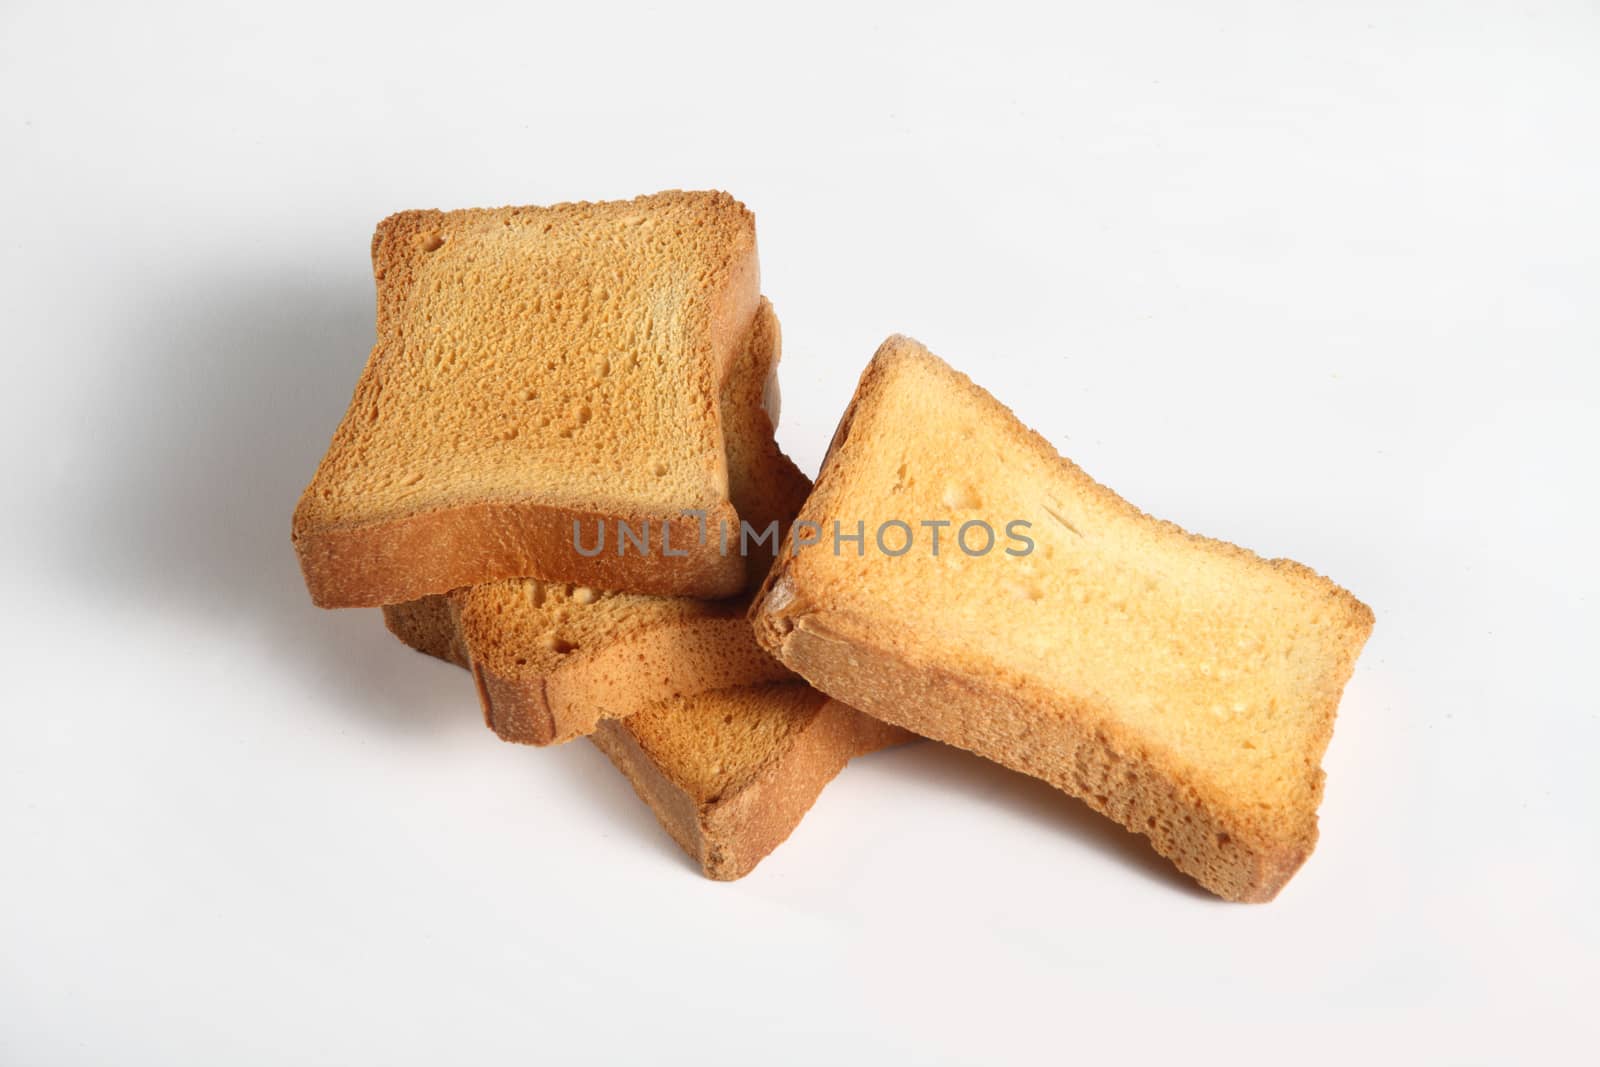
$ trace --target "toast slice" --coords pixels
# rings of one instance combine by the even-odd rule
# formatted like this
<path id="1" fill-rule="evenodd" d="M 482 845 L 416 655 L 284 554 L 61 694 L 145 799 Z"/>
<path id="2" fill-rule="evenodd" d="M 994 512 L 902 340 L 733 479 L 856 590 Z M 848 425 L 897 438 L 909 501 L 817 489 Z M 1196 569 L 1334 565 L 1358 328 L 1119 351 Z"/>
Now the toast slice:
<path id="1" fill-rule="evenodd" d="M 701 685 L 687 686 L 694 694 L 656 701 L 626 717 L 604 720 L 590 738 L 632 782 L 637 793 L 655 812 L 661 824 L 711 879 L 739 879 L 789 836 L 825 786 L 851 758 L 912 739 L 906 732 L 858 713 L 799 682 L 701 690 Z M 412 648 L 464 667 L 469 663 L 444 597 L 430 597 L 384 612 L 391 631 Z M 742 667 L 736 662 L 714 676 L 722 679 L 737 675 Z"/>
<path id="2" fill-rule="evenodd" d="M 377 340 L 346 415 L 295 512 L 292 535 L 311 597 L 323 607 L 377 606 L 498 579 L 521 577 L 668 595 L 727 596 L 746 588 L 743 560 L 704 538 L 688 510 L 733 523 L 718 392 L 749 339 L 758 306 L 758 268 L 753 215 L 725 192 L 668 192 L 627 201 L 486 210 L 404 212 L 380 223 L 371 247 L 378 292 Z M 622 544 L 617 522 L 649 532 L 649 550 Z M 610 538 L 594 556 L 581 553 L 599 537 L 603 524 Z"/>
<path id="3" fill-rule="evenodd" d="M 624 773 L 670 835 L 712 880 L 740 879 L 789 837 L 824 788 L 852 758 L 914 739 L 907 731 L 866 716 L 800 682 L 712 690 L 663 701 L 625 718 L 603 721 L 590 739 Z"/>
<path id="4" fill-rule="evenodd" d="M 1142 513 L 1063 458 L 994 398 L 909 338 L 892 336 L 869 364 L 836 433 L 816 485 L 752 611 L 761 643 L 817 688 L 868 713 L 1044 779 L 1138 833 L 1204 887 L 1231 901 L 1272 899 L 1313 849 L 1323 778 L 1320 766 L 1342 690 L 1374 622 L 1370 609 L 1308 568 L 1193 535 Z M 890 520 L 906 522 L 917 541 L 900 556 L 906 533 L 890 525 L 880 549 L 876 533 Z M 864 545 L 831 538 L 836 520 L 846 536 L 865 529 Z M 812 528 L 823 531 L 820 544 L 802 545 Z M 944 533 L 938 555 L 930 542 L 935 531 Z"/>
<path id="5" fill-rule="evenodd" d="M 746 616 L 748 600 L 716 601 L 600 591 L 590 587 L 519 579 L 468 587 L 415 604 L 385 607 L 386 624 L 404 640 L 417 624 L 412 616 L 449 620 L 464 663 L 474 672 L 487 724 L 503 739 L 542 746 L 589 734 L 602 719 L 627 714 L 648 703 L 705 689 L 790 679 L 789 672 L 757 646 Z M 774 436 L 777 405 L 776 369 L 781 349 L 780 327 L 769 303 L 763 299 L 747 351 L 728 378 L 721 394 L 731 495 L 739 513 L 755 528 L 789 521 L 805 499 L 811 483 L 778 448 Z M 776 536 L 748 560 L 755 571 L 763 574 L 777 546 Z"/>

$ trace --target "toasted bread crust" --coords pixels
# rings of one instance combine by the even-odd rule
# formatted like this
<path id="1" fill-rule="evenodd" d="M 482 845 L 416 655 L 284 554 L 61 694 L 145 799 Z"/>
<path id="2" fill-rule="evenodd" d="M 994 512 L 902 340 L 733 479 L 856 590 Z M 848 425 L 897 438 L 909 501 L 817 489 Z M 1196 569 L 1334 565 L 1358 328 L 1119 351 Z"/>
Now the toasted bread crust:
<path id="1" fill-rule="evenodd" d="M 747 584 L 743 559 L 697 549 L 699 519 L 680 516 L 653 517 L 611 514 L 524 503 L 485 502 L 352 527 L 327 527 L 297 536 L 295 543 L 308 589 L 318 607 L 381 606 L 491 580 L 520 577 L 660 595 L 681 595 L 684 589 L 697 589 L 708 599 L 737 595 Z M 655 547 L 664 528 L 674 551 L 684 548 L 686 556 L 668 556 L 660 552 L 616 554 L 616 531 L 619 520 L 635 531 L 648 528 Z M 575 523 L 585 548 L 595 541 L 602 521 L 606 529 L 604 551 L 587 557 L 574 550 Z M 708 511 L 707 525 L 738 522 L 731 504 Z M 470 583 L 460 580 L 465 573 L 477 576 Z"/>
<path id="2" fill-rule="evenodd" d="M 501 578 L 526 577 L 666 595 L 721 597 L 739 593 L 747 580 L 742 560 L 699 542 L 697 521 L 682 514 L 685 509 L 704 510 L 710 523 L 737 521 L 729 500 L 717 391 L 748 339 L 759 300 L 759 272 L 752 216 L 727 194 L 669 192 L 628 202 L 460 212 L 417 211 L 395 214 L 379 225 L 371 246 L 378 291 L 378 340 L 327 455 L 297 506 L 291 534 L 313 602 L 323 607 L 378 606 Z M 417 473 L 356 465 L 386 404 L 385 381 L 412 335 L 430 328 L 414 306 L 421 262 L 448 236 L 504 218 L 507 227 L 521 215 L 554 218 L 577 210 L 604 213 L 622 226 L 656 211 L 694 212 L 714 235 L 715 253 L 704 257 L 692 290 L 703 303 L 703 327 L 685 328 L 682 355 L 693 398 L 682 415 L 703 445 L 683 477 L 696 491 L 670 504 L 639 506 L 596 483 L 587 504 L 520 491 L 477 497 L 458 486 L 431 502 L 334 506 L 352 468 L 378 479 L 387 495 Z M 654 533 L 670 526 L 673 545 L 684 557 L 652 553 L 581 555 L 573 546 L 574 521 L 591 537 L 602 518 L 613 529 L 620 520 L 637 530 L 647 522 Z M 502 449 L 520 447 L 514 421 L 505 428 Z M 383 418 L 426 420 L 433 414 L 406 410 Z"/>
<path id="3" fill-rule="evenodd" d="M 386 627 L 402 642 L 416 650 L 466 669 L 470 669 L 470 659 L 457 631 L 448 597 L 430 596 L 402 604 L 383 606 L 382 614 Z"/>
<path id="4" fill-rule="evenodd" d="M 894 608 L 886 604 L 883 617 L 861 618 L 833 605 L 808 548 L 797 555 L 787 544 L 755 600 L 751 616 L 762 644 L 818 688 L 876 717 L 958 746 L 1049 782 L 1151 840 L 1154 848 L 1207 888 L 1228 900 L 1270 901 L 1309 855 L 1317 839 L 1316 813 L 1323 777 L 1316 765 L 1331 733 L 1336 703 L 1372 623 L 1372 611 L 1329 580 L 1292 561 L 1265 561 L 1242 548 L 1196 536 L 1145 515 L 1102 486 L 1092 483 L 1100 503 L 1168 536 L 1178 534 L 1203 551 L 1269 568 L 1311 585 L 1340 616 L 1350 637 L 1327 664 L 1323 704 L 1306 710 L 1317 724 L 1307 745 L 1308 802 L 1291 810 L 1260 810 L 1197 778 L 1175 754 L 1120 724 L 1114 714 L 1067 693 L 1049 692 L 1014 678 L 963 672 L 919 651 L 915 635 L 905 636 L 893 622 Z M 1012 413 L 909 339 L 894 336 L 882 346 L 867 369 L 838 427 L 802 519 L 826 524 L 851 468 L 847 450 L 876 446 L 869 440 L 851 443 L 860 411 L 879 398 L 887 376 L 898 361 L 932 361 L 953 388 L 981 395 L 1014 422 Z M 1081 474 L 1038 435 L 1028 430 L 1026 440 L 1037 454 Z"/>

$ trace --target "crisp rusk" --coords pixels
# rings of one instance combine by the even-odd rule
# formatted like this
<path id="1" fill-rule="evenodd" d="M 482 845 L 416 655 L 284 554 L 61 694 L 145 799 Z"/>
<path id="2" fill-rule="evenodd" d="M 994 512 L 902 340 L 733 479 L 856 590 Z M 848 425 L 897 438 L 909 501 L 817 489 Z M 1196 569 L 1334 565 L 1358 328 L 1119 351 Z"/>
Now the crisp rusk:
<path id="1" fill-rule="evenodd" d="M 1374 621 L 1371 610 L 1336 584 L 1295 562 L 1267 559 L 1145 515 L 1061 456 L 1002 404 L 908 337 L 885 341 L 864 373 L 794 530 L 821 531 L 821 542 L 780 554 L 751 614 L 763 645 L 819 689 L 869 714 L 1046 780 L 1149 839 L 1158 851 L 1212 892 L 1233 901 L 1270 900 L 1312 852 L 1324 779 L 1320 766 L 1341 694 Z M 875 543 L 877 530 L 892 519 L 907 523 L 919 541 L 904 555 L 888 556 Z M 997 540 L 988 552 L 979 526 L 958 541 L 964 523 L 988 522 Z M 939 555 L 931 553 L 929 522 L 949 521 Z M 863 527 L 865 544 L 832 541 L 834 522 L 848 535 Z M 898 551 L 906 536 L 891 525 L 884 544 Z"/>
<path id="2" fill-rule="evenodd" d="M 403 212 L 381 222 L 372 243 L 379 335 L 345 416 L 295 511 L 292 534 L 310 596 L 323 607 L 378 606 L 501 579 L 520 577 L 665 595 L 728 596 L 747 588 L 744 560 L 699 535 L 700 523 L 684 511 L 702 511 L 712 524 L 737 521 L 730 495 L 718 393 L 749 340 L 760 299 L 754 216 L 725 192 L 668 192 L 626 201 L 486 210 Z M 650 550 L 619 553 L 619 522 L 649 534 Z M 605 534 L 605 550 L 589 555 L 576 549 L 575 523 L 587 548 Z"/>

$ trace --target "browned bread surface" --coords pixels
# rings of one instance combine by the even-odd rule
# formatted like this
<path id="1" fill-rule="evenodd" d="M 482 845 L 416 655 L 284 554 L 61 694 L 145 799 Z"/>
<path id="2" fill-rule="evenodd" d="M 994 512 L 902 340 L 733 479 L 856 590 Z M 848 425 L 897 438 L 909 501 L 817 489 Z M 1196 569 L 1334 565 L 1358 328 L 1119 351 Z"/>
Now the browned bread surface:
<path id="1" fill-rule="evenodd" d="M 909 338 L 893 337 L 882 346 L 864 374 L 799 520 L 873 531 L 886 520 L 951 521 L 938 557 L 924 547 L 900 556 L 833 554 L 829 541 L 780 556 L 751 612 L 762 644 L 818 688 L 878 718 L 971 750 L 1052 783 L 1150 839 L 1156 849 L 1213 892 L 1234 900 L 1270 900 L 1314 846 L 1323 778 L 1320 765 L 1341 693 L 1373 623 L 1372 611 L 1338 586 L 1302 566 L 1193 535 L 1140 512 L 1064 459 L 992 397 Z M 961 523 L 982 519 L 1003 537 L 1006 522 L 1025 519 L 1036 548 L 1027 555 L 965 554 L 952 540 Z"/>
<path id="2" fill-rule="evenodd" d="M 459 662 L 473 670 L 487 723 L 504 739 L 541 745 L 561 742 L 590 733 L 601 719 L 629 713 L 654 701 L 701 690 L 791 678 L 789 672 L 757 645 L 746 617 L 748 600 L 716 601 L 615 592 L 532 579 L 514 579 L 463 588 L 413 608 L 403 605 L 385 609 L 387 622 L 398 634 L 418 616 L 449 619 Z M 762 300 L 745 354 L 727 377 L 720 395 L 732 499 L 739 515 L 757 526 L 792 518 L 809 492 L 810 482 L 777 447 L 771 410 L 781 345 L 779 324 L 769 302 Z M 764 574 L 776 542 L 762 555 L 751 557 L 751 571 Z M 707 539 L 721 542 L 713 522 Z"/>
<path id="3" fill-rule="evenodd" d="M 680 512 L 701 509 L 714 521 L 733 521 L 719 400 L 729 372 L 749 343 L 759 300 L 754 217 L 725 193 L 669 192 L 627 201 L 486 210 L 404 212 L 380 223 L 371 248 L 378 291 L 378 338 L 343 421 L 294 514 L 293 537 L 312 599 L 325 607 L 389 604 L 496 579 L 523 577 L 671 595 L 726 596 L 741 591 L 746 578 L 741 558 L 697 541 L 698 524 Z M 653 528 L 656 545 L 665 527 L 682 558 L 659 552 L 583 556 L 573 548 L 573 521 L 580 520 L 590 541 L 603 518 L 615 539 L 615 521 Z"/>
<path id="4" fill-rule="evenodd" d="M 851 758 L 913 739 L 907 732 L 859 713 L 799 682 L 707 691 L 661 702 L 625 718 L 604 721 L 590 738 L 630 780 L 668 832 L 711 879 L 740 879 L 790 835 L 823 789 Z"/>
<path id="5" fill-rule="evenodd" d="M 769 301 L 763 298 L 757 313 L 746 360 L 738 364 L 725 381 L 721 398 L 729 480 L 729 495 L 740 519 L 759 532 L 775 521 L 785 530 L 811 492 L 811 482 L 780 449 L 775 437 L 779 416 L 778 368 L 781 358 L 781 325 Z M 778 547 L 778 535 L 760 547 L 751 542 L 747 565 L 754 587 L 769 569 Z"/>

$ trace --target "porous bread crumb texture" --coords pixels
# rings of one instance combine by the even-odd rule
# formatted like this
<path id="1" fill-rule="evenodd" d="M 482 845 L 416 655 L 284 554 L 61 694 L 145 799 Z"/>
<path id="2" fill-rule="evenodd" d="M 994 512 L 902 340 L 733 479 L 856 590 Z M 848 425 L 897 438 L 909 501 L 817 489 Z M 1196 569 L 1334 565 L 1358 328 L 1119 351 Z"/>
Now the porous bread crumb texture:
<path id="1" fill-rule="evenodd" d="M 669 833 L 710 877 L 721 881 L 742 877 L 791 834 L 822 789 L 852 757 L 913 739 L 905 731 L 866 716 L 791 680 L 785 683 L 716 689 L 647 703 L 625 718 L 602 720 L 591 739 L 629 779 Z M 385 623 L 398 638 L 417 650 L 467 668 L 469 664 L 447 598 L 438 596 L 384 608 Z"/>
<path id="2" fill-rule="evenodd" d="M 746 617 L 748 600 L 710 601 L 613 593 L 522 580 L 471 587 L 449 595 L 460 643 L 467 651 L 487 723 L 504 740 L 540 745 L 559 743 L 588 734 L 604 719 L 627 715 L 646 703 L 711 687 L 783 679 L 790 673 L 758 646 Z"/>
<path id="3" fill-rule="evenodd" d="M 921 548 L 894 559 L 878 553 L 833 555 L 827 542 L 782 558 L 753 613 L 763 643 L 819 688 L 866 711 L 1052 782 L 1140 834 L 1208 889 L 1230 899 L 1269 900 L 1313 849 L 1323 778 L 1320 766 L 1341 692 L 1373 623 L 1372 611 L 1333 583 L 1291 560 L 1268 560 L 1147 516 L 1084 474 L 983 390 L 906 337 L 882 345 L 862 379 L 800 520 L 863 522 L 870 533 L 887 520 L 949 520 L 938 557 Z M 953 540 L 960 525 L 976 519 L 992 525 L 998 546 L 984 555 L 966 555 Z M 1005 524 L 1016 518 L 1030 522 L 1031 554 L 1008 556 Z"/>
<path id="4" fill-rule="evenodd" d="M 373 241 L 373 259 L 378 288 L 378 339 L 327 454 L 295 512 L 294 537 L 313 599 L 327 607 L 395 602 L 487 580 L 524 575 L 665 593 L 729 595 L 743 584 L 743 565 L 689 539 L 679 513 L 693 507 L 731 518 L 719 393 L 750 335 L 759 295 L 753 217 L 727 194 L 671 192 L 629 201 L 486 210 L 405 212 L 383 221 Z M 687 562 L 661 555 L 585 558 L 571 547 L 571 519 L 641 522 L 675 520 L 675 547 L 689 551 Z"/>
<path id="5" fill-rule="evenodd" d="M 779 448 L 775 436 L 778 417 L 778 367 L 781 357 L 781 327 L 769 301 L 763 298 L 756 318 L 746 359 L 739 362 L 727 377 L 722 392 L 723 424 L 731 498 L 739 520 L 762 532 L 775 520 L 784 531 L 803 505 L 811 489 L 811 482 Z M 753 585 L 763 577 L 774 559 L 780 534 L 761 546 L 751 544 L 747 564 Z M 730 544 L 736 546 L 738 529 L 730 530 Z"/>
<path id="6" fill-rule="evenodd" d="M 543 586 L 541 605 L 518 603 L 530 583 L 500 583 L 426 598 L 383 608 L 386 625 L 396 636 L 414 648 L 472 671 L 486 723 L 502 740 L 544 746 L 590 734 L 604 720 L 630 714 L 648 704 L 712 688 L 794 680 L 791 672 L 757 645 L 746 616 L 747 600 L 716 602 L 610 594 L 589 600 L 582 588 Z"/>
<path id="7" fill-rule="evenodd" d="M 648 596 L 518 578 L 463 588 L 449 595 L 458 635 L 478 682 L 487 723 L 504 739 L 546 745 L 589 733 L 600 719 L 630 713 L 643 702 L 708 687 L 782 678 L 788 673 L 756 646 L 745 619 L 748 600 L 716 601 Z M 778 321 L 769 302 L 762 300 L 744 355 L 729 371 L 720 392 L 732 496 L 740 514 L 761 525 L 774 519 L 786 524 L 806 498 L 811 483 L 776 446 L 773 421 L 761 403 L 774 381 L 781 348 Z M 771 557 L 755 556 L 751 570 L 762 574 Z M 605 687 L 627 695 L 621 703 L 608 695 Z"/>
<path id="8" fill-rule="evenodd" d="M 656 704 L 629 717 L 603 723 L 591 739 L 629 779 L 669 833 L 711 879 L 740 879 L 790 835 L 823 789 L 851 758 L 913 739 L 909 733 L 829 699 L 807 685 L 792 683 L 713 690 Z"/>
<path id="9" fill-rule="evenodd" d="M 545 677 L 579 657 L 618 642 L 626 641 L 645 630 L 703 620 L 736 617 L 742 601 L 714 601 L 613 592 L 530 579 L 516 579 L 468 587 L 448 596 L 455 607 L 461 639 L 475 661 L 504 676 Z"/>
<path id="10" fill-rule="evenodd" d="M 627 718 L 627 728 L 659 769 L 700 805 L 711 804 L 749 784 L 788 750 L 795 737 L 811 722 L 828 698 L 802 682 L 723 689 L 665 700 Z"/>

